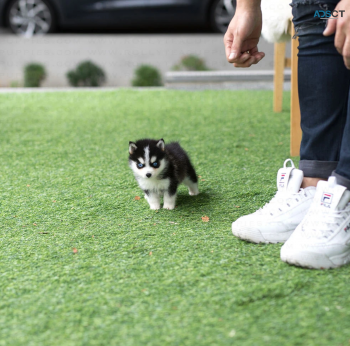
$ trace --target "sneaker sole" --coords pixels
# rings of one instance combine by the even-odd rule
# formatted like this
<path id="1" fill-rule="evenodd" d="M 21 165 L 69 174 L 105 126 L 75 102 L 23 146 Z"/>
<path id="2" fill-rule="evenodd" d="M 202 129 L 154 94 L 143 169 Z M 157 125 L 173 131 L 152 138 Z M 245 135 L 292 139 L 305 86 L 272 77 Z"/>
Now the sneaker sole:
<path id="1" fill-rule="evenodd" d="M 267 234 L 263 235 L 262 234 L 258 229 L 247 228 L 243 227 L 235 228 L 233 223 L 232 225 L 232 233 L 237 237 L 246 241 L 248 241 L 254 243 L 264 243 L 268 244 L 270 243 L 274 244 L 279 243 L 283 243 L 288 240 L 289 236 L 290 237 L 294 230 L 286 232 L 280 233 Z"/>
<path id="2" fill-rule="evenodd" d="M 302 267 L 313 269 L 330 269 L 339 267 L 349 263 L 350 261 L 350 253 L 345 253 L 341 255 L 334 257 L 331 259 L 324 254 L 317 253 L 305 251 L 292 251 L 294 252 L 283 251 L 283 247 L 281 250 L 281 260 L 289 264 L 297 266 Z"/>

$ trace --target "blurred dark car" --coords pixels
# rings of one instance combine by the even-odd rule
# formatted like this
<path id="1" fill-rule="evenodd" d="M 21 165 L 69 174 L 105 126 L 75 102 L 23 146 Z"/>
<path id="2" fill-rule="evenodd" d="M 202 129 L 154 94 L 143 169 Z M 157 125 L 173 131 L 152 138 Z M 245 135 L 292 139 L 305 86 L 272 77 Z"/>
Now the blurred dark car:
<path id="1" fill-rule="evenodd" d="M 0 0 L 0 26 L 9 27 L 14 33 L 29 37 L 35 35 L 48 33 L 60 30 L 79 30 L 84 29 L 101 30 L 105 29 L 140 30 L 146 29 L 190 27 L 209 28 L 217 32 L 224 32 L 234 14 L 236 6 L 236 0 Z"/>

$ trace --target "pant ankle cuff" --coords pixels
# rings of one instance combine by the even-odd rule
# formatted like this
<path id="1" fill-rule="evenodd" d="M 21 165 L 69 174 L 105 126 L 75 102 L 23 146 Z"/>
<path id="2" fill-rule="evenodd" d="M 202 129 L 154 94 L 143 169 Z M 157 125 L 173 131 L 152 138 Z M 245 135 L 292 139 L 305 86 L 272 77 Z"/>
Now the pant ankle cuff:
<path id="1" fill-rule="evenodd" d="M 303 171 L 305 177 L 317 178 L 328 179 L 328 177 L 332 175 L 333 171 L 337 168 L 338 162 L 339 161 L 326 161 L 306 160 L 301 160 L 299 163 L 299 169 Z"/>
<path id="2" fill-rule="evenodd" d="M 333 170 L 332 175 L 333 176 L 335 176 L 337 180 L 337 184 L 341 185 L 345 187 L 349 190 L 350 190 L 350 179 L 348 179 L 334 172 Z"/>

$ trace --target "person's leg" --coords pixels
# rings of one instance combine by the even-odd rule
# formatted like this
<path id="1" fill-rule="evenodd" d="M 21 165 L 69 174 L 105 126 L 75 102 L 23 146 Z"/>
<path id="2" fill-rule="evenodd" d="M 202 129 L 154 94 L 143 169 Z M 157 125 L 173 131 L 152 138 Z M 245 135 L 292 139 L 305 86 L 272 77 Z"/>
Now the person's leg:
<path id="1" fill-rule="evenodd" d="M 333 10 L 338 1 L 326 0 L 324 4 L 319 4 L 319 1 L 309 2 L 294 0 L 293 5 L 293 19 L 299 41 L 298 81 L 301 116 L 301 125 L 303 134 L 300 152 L 300 161 L 299 168 L 303 171 L 305 176 L 302 187 L 315 186 L 320 179 L 327 179 L 337 167 L 342 151 L 342 156 L 346 156 L 346 149 L 343 147 L 347 145 L 349 159 L 350 139 L 343 140 L 344 129 L 346 125 L 348 96 L 350 81 L 350 71 L 346 69 L 342 57 L 334 47 L 334 35 L 329 37 L 322 36 L 326 22 L 315 16 L 315 11 L 324 10 Z"/>
<path id="2" fill-rule="evenodd" d="M 319 5 L 303 3 L 293 7 L 293 12 L 300 42 L 299 49 L 299 95 L 301 111 L 301 122 L 303 133 L 300 155 L 301 159 L 299 167 L 303 170 L 307 180 L 329 179 L 318 183 L 315 196 L 311 207 L 305 217 L 281 249 L 281 259 L 290 264 L 316 269 L 335 268 L 350 262 L 350 192 L 350 123 L 350 110 L 348 104 L 348 100 L 350 80 L 350 71 L 346 69 L 342 57 L 336 50 L 334 46 L 334 35 L 330 37 L 324 37 L 322 33 L 324 28 L 316 17 L 312 18 Z M 330 10 L 334 9 L 334 4 L 323 5 L 324 10 Z M 297 4 L 298 0 L 292 3 Z"/>
<path id="3" fill-rule="evenodd" d="M 299 95 L 301 110 L 301 124 L 303 132 L 303 138 L 301 146 L 301 152 L 300 171 L 294 168 L 290 172 L 285 164 L 280 170 L 277 177 L 278 191 L 273 199 L 263 208 L 255 213 L 241 217 L 232 224 L 232 231 L 235 236 L 249 241 L 256 242 L 274 243 L 287 241 L 289 237 L 304 218 L 309 209 L 315 193 L 315 187 L 320 180 L 326 180 L 337 166 L 340 156 L 340 150 L 346 118 L 346 107 L 350 78 L 350 72 L 345 68 L 342 58 L 334 48 L 334 37 L 323 37 L 325 22 L 314 16 L 316 10 L 334 10 L 337 0 L 327 0 L 327 4 L 320 4 L 321 0 L 293 0 L 293 7 L 294 22 L 300 42 L 299 51 Z"/>
<path id="4" fill-rule="evenodd" d="M 349 99 L 348 104 L 346 124 L 345 124 L 340 152 L 340 157 L 338 165 L 336 169 L 332 175 L 336 176 L 337 180 L 337 183 L 346 187 L 350 190 L 350 91 L 349 93 Z"/>
<path id="5" fill-rule="evenodd" d="M 314 178 L 308 177 L 304 177 L 303 180 L 301 187 L 302 188 L 310 187 L 311 186 L 316 187 L 319 181 L 322 180 L 326 180 L 322 178 Z"/>

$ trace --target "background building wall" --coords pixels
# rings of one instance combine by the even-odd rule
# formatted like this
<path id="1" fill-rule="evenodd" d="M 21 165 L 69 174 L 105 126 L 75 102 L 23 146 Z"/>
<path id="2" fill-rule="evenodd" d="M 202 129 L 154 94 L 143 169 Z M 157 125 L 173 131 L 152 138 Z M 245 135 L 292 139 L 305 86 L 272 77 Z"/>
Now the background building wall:
<path id="1" fill-rule="evenodd" d="M 50 35 L 28 39 L 18 37 L 7 33 L 1 35 L 0 58 L 0 87 L 8 87 L 13 81 L 23 82 L 23 68 L 27 63 L 36 62 L 44 64 L 48 74 L 47 78 L 42 86 L 47 87 L 67 87 L 68 83 L 65 74 L 79 63 L 85 60 L 90 60 L 99 65 L 104 69 L 107 75 L 107 81 L 106 86 L 130 86 L 135 68 L 141 64 L 150 64 L 158 68 L 163 74 L 171 69 L 184 55 L 193 54 L 205 60 L 208 67 L 214 70 L 231 70 L 232 66 L 227 63 L 225 56 L 223 42 L 223 35 L 219 34 L 125 34 L 92 35 L 88 34 L 81 35 L 75 34 L 71 35 Z M 259 49 L 266 52 L 266 57 L 258 65 L 254 65 L 251 69 L 273 69 L 273 46 L 262 39 Z"/>

